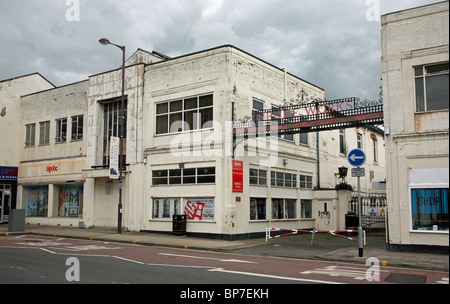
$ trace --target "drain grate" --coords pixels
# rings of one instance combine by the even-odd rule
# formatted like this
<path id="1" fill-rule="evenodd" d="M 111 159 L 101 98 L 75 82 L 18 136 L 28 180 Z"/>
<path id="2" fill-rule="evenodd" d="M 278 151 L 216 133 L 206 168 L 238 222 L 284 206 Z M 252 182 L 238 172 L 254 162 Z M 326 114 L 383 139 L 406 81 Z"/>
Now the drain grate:
<path id="1" fill-rule="evenodd" d="M 421 275 L 401 274 L 395 273 L 391 273 L 385 280 L 385 282 L 393 283 L 406 284 L 426 284 L 427 280 L 427 276 Z"/>

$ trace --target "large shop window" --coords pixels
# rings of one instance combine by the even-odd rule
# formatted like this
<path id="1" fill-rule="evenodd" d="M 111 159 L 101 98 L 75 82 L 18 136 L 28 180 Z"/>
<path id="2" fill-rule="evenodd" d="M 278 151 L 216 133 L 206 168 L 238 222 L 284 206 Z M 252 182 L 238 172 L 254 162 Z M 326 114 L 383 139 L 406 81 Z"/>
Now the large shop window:
<path id="1" fill-rule="evenodd" d="M 272 199 L 272 219 L 296 219 L 297 217 L 297 200 L 293 199 Z"/>
<path id="2" fill-rule="evenodd" d="M 42 186 L 38 187 L 31 187 L 27 189 L 27 216 L 34 217 L 47 217 L 48 213 L 48 186 Z"/>
<path id="3" fill-rule="evenodd" d="M 427 188 L 425 189 L 411 189 L 412 219 L 412 229 L 418 231 L 449 231 L 449 214 L 448 209 L 449 205 L 448 196 L 448 188 L 434 188 L 436 189 Z"/>
<path id="4" fill-rule="evenodd" d="M 166 102 L 156 104 L 156 133 L 157 135 L 189 131 L 212 128 L 213 124 L 213 96 L 211 93 L 210 95 L 198 96 Z"/>
<path id="5" fill-rule="evenodd" d="M 436 65 L 416 67 L 414 70 L 415 72 L 416 105 L 416 112 L 422 112 L 449 109 L 449 63 Z"/>
<path id="6" fill-rule="evenodd" d="M 264 198 L 251 198 L 250 201 L 250 220 L 265 220 L 267 219 L 266 212 L 266 199 Z"/>
<path id="7" fill-rule="evenodd" d="M 153 199 L 153 214 L 152 218 L 155 219 L 172 219 L 173 215 L 177 215 L 181 214 L 181 200 L 178 198 L 155 198 L 157 199 Z"/>
<path id="8" fill-rule="evenodd" d="M 58 217 L 72 217 L 83 218 L 83 198 L 84 190 L 83 186 L 79 185 L 72 185 L 68 186 L 59 186 L 58 195 Z"/>
<path id="9" fill-rule="evenodd" d="M 153 198 L 153 204 L 152 219 L 172 219 L 174 215 L 185 214 L 188 221 L 213 221 L 214 219 L 215 209 L 214 198 Z"/>
<path id="10" fill-rule="evenodd" d="M 448 168 L 432 168 L 428 169 L 410 169 L 410 180 L 409 189 L 411 217 L 411 231 L 445 232 L 449 232 L 449 216 L 448 212 L 449 206 L 448 194 L 449 188 L 449 177 Z"/>

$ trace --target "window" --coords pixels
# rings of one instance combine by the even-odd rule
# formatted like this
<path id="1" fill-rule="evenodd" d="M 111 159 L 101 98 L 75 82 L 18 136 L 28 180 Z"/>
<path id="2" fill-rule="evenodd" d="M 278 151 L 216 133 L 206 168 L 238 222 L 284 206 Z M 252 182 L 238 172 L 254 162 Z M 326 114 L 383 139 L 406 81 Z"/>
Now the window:
<path id="1" fill-rule="evenodd" d="M 424 189 L 411 189 L 412 221 L 412 229 L 418 231 L 449 231 L 449 218 L 448 207 L 449 203 L 448 198 L 448 188 L 426 188 Z"/>
<path id="2" fill-rule="evenodd" d="M 157 170 L 152 172 L 152 185 L 169 185 L 192 184 L 198 184 L 215 183 L 215 167 L 209 167 L 205 168 L 182 169 L 164 170 Z"/>
<path id="3" fill-rule="evenodd" d="M 296 219 L 297 217 L 297 200 L 293 199 L 272 199 L 272 219 Z"/>
<path id="4" fill-rule="evenodd" d="M 120 119 L 121 105 L 121 99 L 116 99 L 111 102 L 104 103 L 104 120 L 103 143 L 103 166 L 109 166 L 110 144 L 111 136 L 120 137 L 121 126 L 122 120 Z M 126 162 L 126 155 L 127 119 L 127 99 L 124 103 L 123 124 L 124 124 L 123 129 L 123 154 L 124 154 L 122 163 L 125 164 Z"/>
<path id="5" fill-rule="evenodd" d="M 300 144 L 305 145 L 309 145 L 309 137 L 308 133 L 301 133 L 300 136 Z"/>
<path id="6" fill-rule="evenodd" d="M 83 218 L 83 195 L 84 189 L 82 185 L 72 185 L 68 186 L 64 185 L 65 186 L 59 186 L 58 205 L 58 217 L 72 217 Z"/>
<path id="7" fill-rule="evenodd" d="M 30 124 L 26 125 L 26 132 L 25 147 L 30 147 L 35 145 L 35 136 L 36 124 Z"/>
<path id="8" fill-rule="evenodd" d="M 363 148 L 362 135 L 358 133 L 357 136 L 357 148 L 362 150 Z"/>
<path id="9" fill-rule="evenodd" d="M 271 185 L 274 186 L 279 187 L 296 188 L 297 186 L 297 175 L 295 174 L 272 171 L 271 172 Z"/>
<path id="10" fill-rule="evenodd" d="M 266 170 L 250 169 L 250 185 L 255 185 L 266 186 L 267 184 L 267 172 Z"/>
<path id="11" fill-rule="evenodd" d="M 373 159 L 374 163 L 377 163 L 378 161 L 378 141 L 376 137 L 376 135 L 372 134 L 371 133 L 371 137 L 373 146 Z"/>
<path id="12" fill-rule="evenodd" d="M 305 219 L 309 219 L 312 218 L 312 200 L 301 200 L 301 218 Z"/>
<path id="13" fill-rule="evenodd" d="M 250 220 L 265 220 L 267 219 L 266 214 L 266 199 L 264 198 L 250 198 Z"/>
<path id="14" fill-rule="evenodd" d="M 449 109 L 449 63 L 430 66 L 424 66 L 415 68 L 416 107 L 416 112 L 424 112 L 428 111 Z"/>
<path id="15" fill-rule="evenodd" d="M 72 141 L 81 140 L 83 139 L 83 115 L 78 115 L 80 116 L 73 116 L 72 119 L 72 134 L 71 139 Z"/>
<path id="16" fill-rule="evenodd" d="M 182 214 L 181 205 L 181 199 L 177 198 L 157 198 L 153 199 L 153 207 L 152 218 L 155 219 L 172 219 L 173 215 L 178 215 Z"/>
<path id="17" fill-rule="evenodd" d="M 34 187 L 26 188 L 28 196 L 26 197 L 27 201 L 27 216 L 34 217 L 47 217 L 48 213 L 48 186 L 40 186 Z"/>
<path id="18" fill-rule="evenodd" d="M 302 175 L 300 175 L 300 188 L 303 189 L 312 189 L 312 176 Z"/>
<path id="19" fill-rule="evenodd" d="M 339 153 L 342 154 L 346 155 L 347 151 L 346 145 L 345 130 L 343 129 L 339 129 Z"/>
<path id="20" fill-rule="evenodd" d="M 163 134 L 176 133 L 201 129 L 213 128 L 213 94 L 209 95 L 193 97 L 156 104 L 156 135 Z"/>
<path id="21" fill-rule="evenodd" d="M 39 145 L 47 145 L 49 144 L 50 130 L 50 121 L 45 121 L 47 122 L 40 122 L 40 134 Z"/>
<path id="22" fill-rule="evenodd" d="M 272 116 L 272 120 L 277 121 L 279 122 L 277 123 L 283 123 L 288 121 L 290 119 L 288 118 L 284 118 L 284 117 L 294 117 L 294 114 L 292 110 L 287 110 L 281 111 L 279 107 L 275 106 L 272 106 L 272 110 L 274 114 L 274 116 Z M 292 134 L 278 134 L 278 137 L 286 140 L 293 141 L 294 141 L 294 135 Z M 284 119 L 280 119 L 282 116 Z M 290 113 L 289 116 L 288 115 L 287 113 Z"/>
<path id="23" fill-rule="evenodd" d="M 262 119 L 261 117 L 257 116 L 258 112 L 263 111 L 264 109 L 264 103 L 255 99 L 253 99 L 253 103 L 252 114 L 253 121 L 258 122 L 256 121 L 261 121 Z"/>
<path id="24" fill-rule="evenodd" d="M 55 143 L 59 143 L 66 142 L 67 136 L 67 118 L 56 119 L 56 132 Z"/>

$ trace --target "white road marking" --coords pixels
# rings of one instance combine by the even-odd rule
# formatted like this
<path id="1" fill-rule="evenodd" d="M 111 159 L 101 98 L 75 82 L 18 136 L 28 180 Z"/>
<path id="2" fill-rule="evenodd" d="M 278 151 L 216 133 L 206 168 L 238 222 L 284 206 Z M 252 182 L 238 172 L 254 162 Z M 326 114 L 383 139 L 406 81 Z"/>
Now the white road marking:
<path id="1" fill-rule="evenodd" d="M 334 282 L 319 280 L 314 280 L 298 278 L 287 277 L 271 275 L 261 274 L 246 272 L 234 271 L 226 270 L 222 268 L 215 268 L 207 271 L 214 272 L 218 272 L 235 274 L 260 277 L 275 279 L 284 280 L 286 280 L 304 282 L 314 283 L 325 284 L 345 284 L 343 283 Z"/>
<path id="2" fill-rule="evenodd" d="M 259 264 L 256 262 L 248 261 L 233 259 L 223 259 L 206 257 L 192 256 L 187 255 L 183 255 L 164 253 L 157 253 L 160 255 L 173 256 L 178 257 L 182 257 L 195 259 L 214 260 L 223 262 L 242 263 L 246 263 Z"/>

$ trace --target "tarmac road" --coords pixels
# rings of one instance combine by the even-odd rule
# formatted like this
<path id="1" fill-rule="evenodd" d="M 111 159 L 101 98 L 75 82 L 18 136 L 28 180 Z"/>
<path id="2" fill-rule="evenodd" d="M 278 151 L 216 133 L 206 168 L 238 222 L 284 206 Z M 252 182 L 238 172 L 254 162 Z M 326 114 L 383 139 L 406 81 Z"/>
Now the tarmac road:
<path id="1" fill-rule="evenodd" d="M 0 236 L 0 283 L 80 283 L 125 284 L 129 283 L 140 284 L 194 284 L 198 285 L 213 284 L 337 284 L 375 284 L 396 283 L 389 281 L 390 276 L 404 282 L 434 284 L 445 283 L 448 273 L 431 271 L 393 268 L 386 267 L 374 268 L 370 266 L 331 262 L 271 257 L 262 255 L 239 254 L 150 246 L 146 246 L 109 242 L 28 235 Z M 70 281 L 70 278 L 75 278 L 78 270 L 79 280 Z M 78 263 L 70 263 L 70 258 L 75 258 Z"/>

